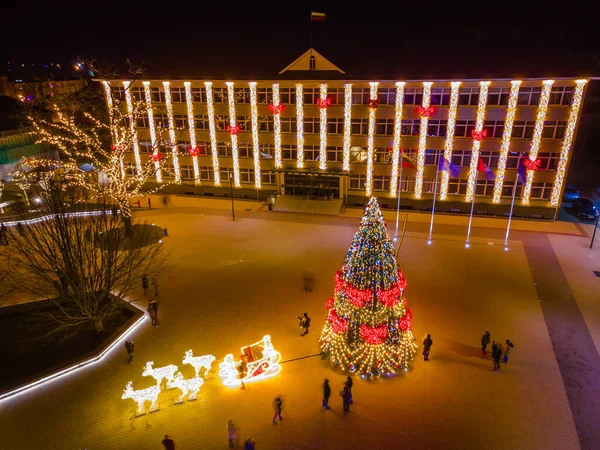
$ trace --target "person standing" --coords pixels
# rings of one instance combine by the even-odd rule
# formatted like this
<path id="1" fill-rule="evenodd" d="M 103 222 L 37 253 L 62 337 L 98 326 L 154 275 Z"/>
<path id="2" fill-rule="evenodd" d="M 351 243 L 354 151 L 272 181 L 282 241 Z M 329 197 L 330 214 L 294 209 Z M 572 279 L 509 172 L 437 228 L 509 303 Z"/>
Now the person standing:
<path id="1" fill-rule="evenodd" d="M 248 437 L 245 442 L 244 445 L 244 450 L 254 450 L 255 448 L 255 442 L 252 438 Z"/>
<path id="2" fill-rule="evenodd" d="M 350 410 L 350 397 L 351 399 L 350 391 L 346 383 L 344 383 L 344 387 L 340 394 L 342 396 L 343 402 L 343 408 L 344 412 L 349 412 Z"/>
<path id="3" fill-rule="evenodd" d="M 328 404 L 329 398 L 331 394 L 331 390 L 328 379 L 324 379 L 323 390 L 323 396 L 322 407 L 325 409 L 330 409 L 329 405 Z"/>
<path id="4" fill-rule="evenodd" d="M 138 197 L 137 204 L 139 210 L 141 207 L 141 201 Z"/>
<path id="5" fill-rule="evenodd" d="M 238 447 L 237 432 L 235 425 L 232 419 L 229 419 L 227 423 L 227 429 L 229 444 L 229 448 L 236 448 Z"/>
<path id="6" fill-rule="evenodd" d="M 159 327 L 158 312 L 158 303 L 154 298 L 150 300 L 149 304 L 149 308 L 151 308 L 153 312 L 154 322 L 153 321 L 153 326 Z"/>
<path id="7" fill-rule="evenodd" d="M 153 300 L 151 300 L 148 305 L 147 310 L 148 313 L 150 318 L 151 318 L 151 322 L 153 327 L 156 326 L 157 322 L 157 319 L 153 303 L 152 304 Z"/>
<path id="8" fill-rule="evenodd" d="M 352 404 L 353 402 L 352 392 L 353 382 L 352 378 L 349 376 L 348 375 L 346 382 L 346 386 L 348 387 L 350 398 L 349 403 Z"/>
<path id="9" fill-rule="evenodd" d="M 502 353 L 502 349 L 498 346 L 496 346 L 495 350 L 492 351 L 493 365 L 493 371 L 499 371 L 500 369 L 500 361 Z"/>
<path id="10" fill-rule="evenodd" d="M 128 363 L 131 363 L 132 359 L 133 361 L 134 353 L 134 345 L 133 341 L 126 341 L 125 343 L 125 347 L 129 358 Z"/>
<path id="11" fill-rule="evenodd" d="M 508 360 L 509 353 L 512 348 L 514 348 L 514 344 L 508 339 L 506 339 L 506 340 L 503 353 L 503 361 L 505 364 L 509 361 Z"/>
<path id="12" fill-rule="evenodd" d="M 173 440 L 167 435 L 165 435 L 164 438 L 161 443 L 163 444 L 164 450 L 175 450 L 175 445 Z"/>
<path id="13" fill-rule="evenodd" d="M 492 350 L 491 352 L 492 358 L 494 354 L 498 348 L 498 343 L 497 345 L 495 341 L 492 341 Z"/>
<path id="14" fill-rule="evenodd" d="M 150 210 L 152 206 L 151 205 L 151 199 L 149 196 L 147 200 L 148 206 L 148 207 Z"/>
<path id="15" fill-rule="evenodd" d="M 306 336 L 304 335 L 308 334 L 311 320 L 307 313 L 306 312 L 301 316 L 297 316 L 297 317 L 300 321 L 299 325 L 303 331 L 302 330 L 301 336 Z"/>
<path id="16" fill-rule="evenodd" d="M 144 291 L 144 295 L 147 296 L 148 296 L 149 283 L 149 280 L 146 274 L 145 273 L 142 279 L 142 284 Z"/>
<path id="17" fill-rule="evenodd" d="M 423 351 L 424 361 L 428 361 L 429 359 L 429 355 L 432 344 L 433 343 L 430 334 L 427 334 L 424 339 L 423 342 Z"/>
<path id="18" fill-rule="evenodd" d="M 277 424 L 277 416 L 281 422 L 282 418 L 282 414 L 281 416 L 282 408 L 282 401 L 280 397 L 276 397 L 273 404 L 274 406 L 275 413 L 273 417 L 273 424 Z"/>
<path id="19" fill-rule="evenodd" d="M 486 355 L 486 348 L 489 343 L 490 343 L 490 336 L 491 338 L 489 331 L 487 331 L 482 335 L 481 342 L 481 350 L 482 354 Z"/>

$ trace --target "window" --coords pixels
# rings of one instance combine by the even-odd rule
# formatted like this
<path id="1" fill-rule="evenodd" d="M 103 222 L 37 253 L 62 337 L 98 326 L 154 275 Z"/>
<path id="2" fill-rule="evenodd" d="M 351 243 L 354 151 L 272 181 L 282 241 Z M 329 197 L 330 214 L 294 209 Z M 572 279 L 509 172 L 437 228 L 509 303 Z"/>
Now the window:
<path id="1" fill-rule="evenodd" d="M 200 130 L 208 130 L 209 128 L 209 123 L 208 116 L 204 115 L 195 115 L 195 129 Z"/>
<path id="2" fill-rule="evenodd" d="M 164 90 L 158 87 L 151 87 L 151 92 L 152 102 L 155 103 L 166 103 Z"/>
<path id="3" fill-rule="evenodd" d="M 553 86 L 551 90 L 550 98 L 549 103 L 553 105 L 565 105 L 567 106 L 571 104 L 574 88 L 573 86 Z"/>
<path id="4" fill-rule="evenodd" d="M 139 116 L 135 118 L 136 127 L 139 128 L 149 128 L 149 119 L 147 115 L 143 115 L 145 116 Z"/>
<path id="5" fill-rule="evenodd" d="M 468 167 L 470 165 L 471 155 L 471 150 L 456 150 L 452 152 L 452 158 L 451 156 L 452 163 L 458 166 L 464 167 Z"/>
<path id="6" fill-rule="evenodd" d="M 174 103 L 185 103 L 186 101 L 185 87 L 174 87 L 172 88 L 171 89 L 171 101 Z"/>
<path id="7" fill-rule="evenodd" d="M 257 88 L 257 103 L 267 104 L 268 103 L 272 103 L 272 89 L 270 88 Z M 281 99 L 281 93 L 282 91 L 280 89 L 280 99 L 282 103 L 286 103 Z"/>
<path id="8" fill-rule="evenodd" d="M 451 88 L 433 88 L 431 95 L 431 105 L 449 105 L 450 100 L 450 96 Z"/>
<path id="9" fill-rule="evenodd" d="M 530 197 L 534 199 L 545 199 L 549 200 L 553 184 L 551 183 L 537 182 L 533 182 L 532 185 Z"/>
<path id="10" fill-rule="evenodd" d="M 328 118 L 327 121 L 327 130 L 328 134 L 343 134 L 344 120 L 344 118 Z"/>
<path id="11" fill-rule="evenodd" d="M 297 149 L 296 145 L 283 145 L 281 146 L 282 154 L 282 159 L 287 160 L 296 160 L 297 158 Z"/>
<path id="12" fill-rule="evenodd" d="M 311 134 L 319 134 L 320 132 L 320 119 L 318 118 L 306 118 L 305 116 L 304 121 L 304 133 Z"/>
<path id="13" fill-rule="evenodd" d="M 518 97 L 518 105 L 536 105 L 539 103 L 541 92 L 541 87 L 522 87 L 519 92 Z"/>
<path id="14" fill-rule="evenodd" d="M 169 127 L 169 123 L 168 116 L 165 114 L 157 113 L 159 114 L 154 114 L 154 118 L 156 128 L 168 129 Z"/>
<path id="15" fill-rule="evenodd" d="M 260 150 L 260 157 L 263 159 L 273 159 L 274 157 L 274 144 L 267 144 L 261 143 L 259 148 Z"/>
<path id="16" fill-rule="evenodd" d="M 470 121 L 464 120 L 457 120 L 455 127 L 455 137 L 466 137 L 471 138 L 471 134 L 475 127 L 475 121 L 469 120 Z"/>
<path id="17" fill-rule="evenodd" d="M 295 104 L 296 102 L 296 95 L 295 88 L 280 88 L 280 103 L 285 104 Z"/>
<path id="18" fill-rule="evenodd" d="M 375 175 L 373 178 L 373 190 L 376 191 L 389 191 L 390 189 L 391 178 L 390 176 L 382 175 Z"/>
<path id="19" fill-rule="evenodd" d="M 512 138 L 521 138 L 532 139 L 533 133 L 535 122 L 533 121 L 515 121 L 513 127 L 512 134 Z"/>
<path id="20" fill-rule="evenodd" d="M 135 163 L 130 161 L 126 161 L 125 163 L 124 161 L 124 166 L 125 174 L 131 176 L 135 175 L 136 173 L 135 167 Z"/>
<path id="21" fill-rule="evenodd" d="M 486 138 L 494 138 L 501 139 L 503 134 L 504 126 L 504 121 L 484 121 L 484 129 L 487 133 Z"/>
<path id="22" fill-rule="evenodd" d="M 296 118 L 294 117 L 281 117 L 281 132 L 284 133 L 296 133 L 297 129 Z"/>
<path id="23" fill-rule="evenodd" d="M 258 121 L 259 129 L 260 132 L 274 132 L 274 119 L 272 115 L 268 116 L 260 116 Z"/>
<path id="24" fill-rule="evenodd" d="M 142 87 L 131 87 L 130 89 L 133 100 L 136 101 L 141 102 L 145 102 L 145 95 L 144 88 Z"/>
<path id="25" fill-rule="evenodd" d="M 214 103 L 228 103 L 228 101 L 227 88 L 213 88 L 213 99 Z"/>
<path id="26" fill-rule="evenodd" d="M 365 188 L 366 179 L 366 175 L 362 174 L 354 174 L 350 176 L 349 181 L 349 189 L 352 190 L 364 190 Z"/>
<path id="27" fill-rule="evenodd" d="M 481 151 L 480 153 L 480 157 L 486 165 L 490 168 L 494 169 L 498 167 L 499 153 L 500 152 L 490 151 Z"/>
<path id="28" fill-rule="evenodd" d="M 238 145 L 238 154 L 240 158 L 253 158 L 253 143 L 239 142 Z"/>
<path id="29" fill-rule="evenodd" d="M 224 157 L 232 157 L 232 150 L 231 146 L 229 142 L 217 142 L 217 145 L 218 155 Z"/>
<path id="30" fill-rule="evenodd" d="M 428 120 L 427 136 L 432 136 L 445 137 L 447 128 L 447 120 Z"/>
<path id="31" fill-rule="evenodd" d="M 331 146 L 327 146 L 327 161 L 336 162 L 342 162 L 343 160 L 343 148 L 341 147 Z"/>
<path id="32" fill-rule="evenodd" d="M 351 134 L 354 135 L 367 135 L 368 133 L 368 119 L 356 119 L 352 118 L 351 121 Z"/>
<path id="33" fill-rule="evenodd" d="M 193 166 L 191 165 L 187 165 L 183 164 L 181 165 L 180 166 L 180 172 L 182 180 L 194 180 L 194 173 Z"/>
<path id="34" fill-rule="evenodd" d="M 375 126 L 375 135 L 393 136 L 394 132 L 394 119 L 376 119 Z"/>
<path id="35" fill-rule="evenodd" d="M 564 121 L 545 121 L 544 126 L 542 132 L 542 138 L 555 139 L 563 139 L 565 130 L 566 122 Z"/>
<path id="36" fill-rule="evenodd" d="M 248 88 L 234 88 L 234 93 L 235 103 L 250 103 L 250 89 Z"/>
<path id="37" fill-rule="evenodd" d="M 368 88 L 354 88 L 352 92 L 352 104 L 355 105 L 365 105 L 369 103 L 370 97 L 370 89 Z"/>
<path id="38" fill-rule="evenodd" d="M 124 87 L 113 87 L 111 88 L 113 99 L 116 101 L 124 101 L 125 99 L 125 91 Z"/>
<path id="39" fill-rule="evenodd" d="M 187 115 L 175 115 L 173 116 L 174 120 L 174 123 L 175 129 L 183 129 L 187 128 L 188 123 L 187 119 Z"/>
<path id="40" fill-rule="evenodd" d="M 468 180 L 464 179 L 459 179 L 450 177 L 448 187 L 448 194 L 453 195 L 466 195 L 467 187 Z"/>
<path id="41" fill-rule="evenodd" d="M 539 153 L 537 158 L 540 162 L 539 170 L 556 170 L 558 163 L 559 157 L 559 153 Z"/>
<path id="42" fill-rule="evenodd" d="M 140 139 L 139 142 L 139 149 L 141 153 L 153 153 L 153 148 L 151 140 L 147 139 Z"/>
<path id="43" fill-rule="evenodd" d="M 440 150 L 426 149 L 425 154 L 425 165 L 433 166 L 437 167 L 439 163 L 439 159 L 444 152 L 444 150 Z"/>
<path id="44" fill-rule="evenodd" d="M 394 88 L 382 88 L 378 89 L 378 97 L 380 104 L 395 105 L 396 97 L 396 89 Z"/>
<path id="45" fill-rule="evenodd" d="M 254 169 L 244 168 L 240 168 L 239 171 L 240 181 L 243 183 L 254 183 L 255 179 L 255 176 Z"/>
<path id="46" fill-rule="evenodd" d="M 392 160 L 392 148 L 375 148 L 374 151 L 374 163 L 390 164 Z"/>
<path id="47" fill-rule="evenodd" d="M 463 88 L 459 90 L 459 105 L 470 106 L 474 106 L 478 105 L 479 92 L 479 88 Z"/>
<path id="48" fill-rule="evenodd" d="M 267 172 L 262 172 L 261 175 L 261 180 L 262 184 L 275 184 L 275 182 L 276 178 L 275 173 Z"/>
<path id="49" fill-rule="evenodd" d="M 401 136 L 418 136 L 420 128 L 420 119 L 403 119 L 401 127 Z"/>
<path id="50" fill-rule="evenodd" d="M 488 93 L 488 97 L 487 102 L 488 106 L 508 105 L 509 94 L 510 92 L 510 88 L 504 88 L 490 87 Z"/>
<path id="51" fill-rule="evenodd" d="M 192 99 L 194 103 L 207 103 L 206 90 L 205 88 L 191 88 Z"/>
<path id="52" fill-rule="evenodd" d="M 304 157 L 305 161 L 317 161 L 319 157 L 320 151 L 319 147 L 311 146 L 305 146 L 304 149 Z"/>
<path id="53" fill-rule="evenodd" d="M 409 88 L 405 89 L 404 98 L 404 105 L 422 105 L 423 88 Z"/>
<path id="54" fill-rule="evenodd" d="M 320 89 L 318 88 L 304 88 L 303 91 L 303 98 L 304 104 L 317 104 L 317 99 L 321 98 L 320 97 Z"/>
<path id="55" fill-rule="evenodd" d="M 328 90 L 328 97 L 330 97 L 332 106 L 333 105 L 344 105 L 345 103 L 345 93 L 343 88 L 331 88 L 329 89 Z"/>

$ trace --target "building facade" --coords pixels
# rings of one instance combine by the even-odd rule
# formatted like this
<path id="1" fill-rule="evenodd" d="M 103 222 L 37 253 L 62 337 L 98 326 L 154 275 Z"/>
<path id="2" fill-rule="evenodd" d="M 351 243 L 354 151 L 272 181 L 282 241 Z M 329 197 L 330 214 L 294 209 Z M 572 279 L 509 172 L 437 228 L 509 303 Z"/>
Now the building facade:
<path id="1" fill-rule="evenodd" d="M 250 197 L 264 193 L 322 198 L 332 196 L 344 199 L 347 204 L 362 204 L 367 196 L 376 195 L 383 206 L 393 207 L 400 192 L 403 208 L 423 209 L 431 206 L 434 191 L 437 195 L 436 209 L 468 213 L 473 200 L 479 213 L 506 214 L 512 198 L 520 158 L 527 162 L 526 178 L 516 185 L 516 203 L 523 216 L 552 218 L 560 203 L 585 91 L 587 79 L 570 78 L 550 79 L 418 80 L 369 80 L 350 77 L 315 51 L 311 49 L 271 79 L 228 79 L 150 80 L 132 83 L 127 80 L 101 80 L 112 103 L 117 99 L 123 107 L 136 100 L 147 103 L 147 115 L 135 118 L 139 146 L 133 149 L 129 166 L 130 174 L 136 170 L 134 152 L 142 162 L 155 147 L 151 140 L 163 139 L 177 154 L 163 176 L 184 185 L 183 190 L 208 195 L 227 195 L 231 183 L 240 196 Z M 461 168 L 456 178 L 440 168 L 440 157 Z M 480 170 L 481 161 L 495 173 L 493 180 Z"/>

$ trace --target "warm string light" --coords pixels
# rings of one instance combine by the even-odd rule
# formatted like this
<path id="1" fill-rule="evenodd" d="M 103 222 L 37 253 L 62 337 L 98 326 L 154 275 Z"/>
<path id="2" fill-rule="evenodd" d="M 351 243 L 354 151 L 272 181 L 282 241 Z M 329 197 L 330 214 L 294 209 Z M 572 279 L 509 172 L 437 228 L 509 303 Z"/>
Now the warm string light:
<path id="1" fill-rule="evenodd" d="M 461 82 L 451 82 L 451 90 L 449 108 L 448 112 L 447 127 L 444 154 L 444 158 L 448 161 L 452 160 L 453 143 L 455 128 L 460 88 Z M 446 200 L 448 194 L 449 172 L 445 170 L 441 171 L 440 194 L 440 200 Z"/>
<path id="2" fill-rule="evenodd" d="M 350 171 L 350 160 L 351 138 L 351 118 L 352 96 L 352 84 L 345 84 L 344 87 L 345 88 L 344 95 L 344 113 L 343 158 L 343 171 Z"/>
<path id="3" fill-rule="evenodd" d="M 367 167 L 365 192 L 368 197 L 372 194 L 373 184 L 374 144 L 375 126 L 376 114 L 377 108 L 369 108 L 367 151 Z M 370 82 L 370 101 L 376 101 L 378 98 L 377 90 L 379 82 Z"/>
<path id="4" fill-rule="evenodd" d="M 320 107 L 320 141 L 319 162 L 319 166 L 320 170 L 327 170 L 327 107 Z M 322 103 L 327 101 L 327 84 L 320 84 L 320 99 Z"/>
<path id="5" fill-rule="evenodd" d="M 241 187 L 239 169 L 239 163 L 238 146 L 237 133 L 231 133 L 231 139 L 233 163 L 233 169 L 234 187 Z M 226 82 L 228 93 L 228 101 L 229 111 L 230 127 L 238 129 L 237 120 L 235 109 L 235 101 L 234 82 Z"/>
<path id="6" fill-rule="evenodd" d="M 207 101 L 207 109 L 209 125 L 211 148 L 213 164 L 214 182 L 215 186 L 220 186 L 221 182 L 220 177 L 220 173 L 218 153 L 214 107 L 214 100 L 212 88 L 212 82 L 205 82 Z"/>
<path id="7" fill-rule="evenodd" d="M 158 158 L 159 149 L 156 134 L 155 124 L 152 105 L 152 101 L 150 87 L 150 82 L 144 80 L 143 84 L 144 88 L 146 105 L 146 109 L 148 117 L 149 125 L 149 129 L 154 158 Z M 162 183 L 162 172 L 159 160 L 155 160 L 154 163 L 156 174 L 156 178 L 157 182 Z"/>
<path id="8" fill-rule="evenodd" d="M 132 144 L 136 166 L 136 171 L 138 174 L 142 172 L 142 167 L 139 148 L 139 144 L 137 135 L 137 131 L 135 125 L 134 108 L 131 94 L 130 87 L 131 82 L 127 81 L 123 81 L 125 93 L 127 108 L 129 115 L 130 129 L 132 140 Z"/>
<path id="9" fill-rule="evenodd" d="M 193 99 L 191 88 L 191 82 L 184 82 L 186 99 L 190 142 L 190 146 L 193 150 L 197 148 L 197 144 L 195 128 L 195 121 Z M 201 180 L 198 159 L 198 154 L 193 154 L 192 156 L 195 184 L 201 184 Z M 180 170 L 178 161 L 174 156 L 173 160 L 174 164 L 176 182 L 180 183 Z"/>
<path id="10" fill-rule="evenodd" d="M 478 171 L 477 171 L 481 141 L 473 138 L 470 166 L 467 186 L 466 201 L 471 202 L 474 197 Z M 487 99 L 490 81 L 481 81 L 476 117 L 475 132 L 482 133 L 485 118 Z"/>
<path id="11" fill-rule="evenodd" d="M 249 82 L 250 90 L 251 120 L 252 133 L 253 151 L 254 172 L 255 178 L 255 188 L 260 190 L 261 186 L 260 152 L 258 128 L 257 96 L 257 82 Z"/>
<path id="12" fill-rule="evenodd" d="M 420 199 L 422 195 L 426 147 L 427 135 L 428 119 L 428 115 L 422 115 L 420 122 L 419 139 L 419 144 L 417 160 L 417 166 L 414 197 Z M 432 82 L 423 82 L 423 89 L 422 108 L 427 109 L 430 107 Z"/>
<path id="13" fill-rule="evenodd" d="M 204 379 L 197 377 L 186 379 L 184 379 L 182 373 L 177 373 L 173 380 L 167 382 L 167 387 L 173 389 L 171 388 L 176 388 L 180 390 L 181 394 L 177 402 L 179 403 L 183 402 L 184 398 L 187 396 L 188 400 L 194 400 L 197 398 L 197 394 L 201 387 L 204 383 Z"/>
<path id="14" fill-rule="evenodd" d="M 304 168 L 304 127 L 303 122 L 304 117 L 303 112 L 303 84 L 296 84 L 296 107 L 297 129 L 297 168 L 301 169 Z"/>
<path id="15" fill-rule="evenodd" d="M 169 81 L 164 81 L 163 84 L 165 95 L 165 101 L 167 114 L 168 124 L 168 129 L 170 145 L 173 155 L 173 165 L 175 169 L 177 177 L 177 172 L 180 172 L 179 167 L 179 159 L 177 151 L 177 141 L 176 136 L 171 93 Z"/>
<path id="16" fill-rule="evenodd" d="M 149 376 L 153 377 L 156 381 L 158 387 L 160 387 L 162 383 L 163 379 L 169 381 L 173 381 L 175 374 L 178 370 L 178 367 L 175 365 L 169 365 L 157 368 L 153 368 L 154 362 L 150 361 L 145 364 L 142 376 Z"/>
<path id="17" fill-rule="evenodd" d="M 583 97 L 583 91 L 588 80 L 584 79 L 576 80 L 576 86 L 572 101 L 564 137 L 559 161 L 550 199 L 550 206 L 559 206 L 567 164 L 569 158 L 574 136 L 575 129 L 577 122 Z"/>
<path id="18" fill-rule="evenodd" d="M 195 375 L 197 378 L 200 374 L 200 369 L 205 368 L 204 375 L 205 377 L 210 370 L 211 370 L 212 364 L 217 358 L 213 355 L 209 354 L 200 356 L 194 356 L 192 349 L 186 350 L 186 352 L 182 361 L 182 364 L 188 364 L 193 366 L 195 371 Z"/>
<path id="19" fill-rule="evenodd" d="M 281 354 L 277 351 L 274 348 L 269 335 L 265 335 L 262 340 L 250 345 L 241 348 L 242 359 L 239 361 L 235 361 L 233 354 L 228 354 L 220 364 L 219 376 L 223 378 L 223 385 L 232 387 L 239 386 L 246 382 L 253 381 L 257 381 L 277 375 L 281 369 L 279 362 L 281 359 Z"/>
<path id="20" fill-rule="evenodd" d="M 160 393 L 160 387 L 155 385 L 145 389 L 137 390 L 133 390 L 132 381 L 129 381 L 126 386 L 121 398 L 124 399 L 133 399 L 137 404 L 137 414 L 140 415 L 145 413 L 145 406 L 146 402 L 150 402 L 150 410 L 153 411 L 158 409 L 158 397 Z"/>
<path id="21" fill-rule="evenodd" d="M 106 81 L 102 81 L 104 88 L 107 105 L 107 108 L 109 116 L 109 126 L 113 144 L 117 143 L 119 139 L 118 132 L 118 128 L 115 124 L 114 117 L 114 105 L 110 83 L 111 82 Z M 125 178 L 125 170 L 123 161 L 121 158 L 120 162 L 121 178 Z"/>
<path id="22" fill-rule="evenodd" d="M 275 150 L 274 165 L 277 170 L 282 167 L 281 142 L 281 116 L 278 112 L 277 114 L 273 114 L 274 126 L 274 152 Z M 275 82 L 272 86 L 273 98 L 273 105 L 280 105 L 280 97 L 279 84 Z"/>
<path id="23" fill-rule="evenodd" d="M 398 194 L 399 187 L 398 186 L 398 181 L 400 158 L 400 152 L 401 132 L 404 96 L 404 90 L 405 82 L 396 82 L 396 97 L 395 106 L 394 129 L 392 164 L 390 191 L 390 197 L 395 198 Z"/>
<path id="24" fill-rule="evenodd" d="M 552 87 L 554 80 L 544 80 L 543 83 L 542 91 L 539 102 L 532 140 L 528 156 L 530 161 L 536 161 L 542 136 L 543 128 Z M 534 170 L 526 170 L 526 180 L 524 184 L 522 200 L 522 205 L 528 205 L 530 201 L 531 188 L 535 172 Z"/>
<path id="25" fill-rule="evenodd" d="M 493 203 L 499 203 L 501 199 L 507 160 L 516 112 L 521 81 L 517 80 L 511 81 L 511 86 L 504 125 L 502 141 L 494 187 L 493 198 Z"/>

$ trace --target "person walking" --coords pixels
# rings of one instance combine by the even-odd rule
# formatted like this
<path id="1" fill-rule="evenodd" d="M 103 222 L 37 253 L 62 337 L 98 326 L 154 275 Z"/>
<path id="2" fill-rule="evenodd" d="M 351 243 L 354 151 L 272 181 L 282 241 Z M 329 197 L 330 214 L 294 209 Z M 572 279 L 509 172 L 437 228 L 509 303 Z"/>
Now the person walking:
<path id="1" fill-rule="evenodd" d="M 158 312 L 158 303 L 154 298 L 150 300 L 149 305 L 149 313 L 151 314 L 151 318 L 153 318 L 153 326 L 159 327 Z M 150 308 L 152 311 L 152 313 L 150 313 Z"/>
<path id="2" fill-rule="evenodd" d="M 514 344 L 508 339 L 506 339 L 506 340 L 503 353 L 503 361 L 505 364 L 509 361 L 508 360 L 509 353 L 512 348 L 514 348 Z"/>
<path id="3" fill-rule="evenodd" d="M 277 419 L 278 417 L 281 422 L 282 418 L 282 414 L 281 416 L 282 408 L 282 401 L 280 397 L 276 397 L 273 404 L 275 413 L 273 417 L 273 424 L 277 423 Z"/>
<path id="4" fill-rule="evenodd" d="M 482 335 L 481 342 L 481 350 L 482 354 L 486 355 L 486 348 L 489 343 L 490 343 L 490 336 L 491 338 L 489 331 L 487 331 Z"/>
<path id="5" fill-rule="evenodd" d="M 427 334 L 423 340 L 423 351 L 424 361 L 428 361 L 429 359 L 429 355 L 432 344 L 431 334 Z"/>
<path id="6" fill-rule="evenodd" d="M 348 375 L 346 382 L 346 386 L 347 386 L 349 391 L 350 397 L 349 403 L 352 404 L 353 402 L 352 392 L 353 382 L 352 378 L 349 376 Z"/>
<path id="7" fill-rule="evenodd" d="M 152 208 L 151 203 L 151 199 L 149 196 L 147 200 L 148 206 L 149 210 L 150 209 Z"/>
<path id="8" fill-rule="evenodd" d="M 139 210 L 141 207 L 141 201 L 138 197 L 137 204 Z"/>
<path id="9" fill-rule="evenodd" d="M 155 297 L 159 296 L 159 286 L 156 278 L 153 278 L 152 283 L 154 290 L 154 295 Z"/>
<path id="10" fill-rule="evenodd" d="M 227 422 L 227 429 L 229 445 L 229 448 L 235 448 L 239 447 L 239 445 L 237 437 L 237 431 L 235 425 L 235 424 L 231 418 Z"/>
<path id="11" fill-rule="evenodd" d="M 146 274 L 144 274 L 142 280 L 142 284 L 144 291 L 144 295 L 147 296 L 148 296 L 149 283 L 149 280 Z"/>
<path id="12" fill-rule="evenodd" d="M 494 354 L 498 348 L 498 343 L 497 345 L 495 341 L 492 341 L 492 348 L 491 352 L 492 358 Z"/>
<path id="13" fill-rule="evenodd" d="M 302 316 L 298 316 L 296 317 L 300 320 L 299 325 L 302 330 L 301 336 L 305 336 L 309 332 L 310 322 L 311 320 L 306 312 Z"/>
<path id="14" fill-rule="evenodd" d="M 329 405 L 328 404 L 329 398 L 331 394 L 331 390 L 328 379 L 324 379 L 323 390 L 323 396 L 322 407 L 325 409 L 330 409 Z"/>
<path id="15" fill-rule="evenodd" d="M 499 371 L 500 369 L 500 361 L 502 353 L 502 351 L 501 347 L 497 346 L 496 346 L 495 350 L 492 351 L 493 367 L 493 371 Z"/>
<path id="16" fill-rule="evenodd" d="M 164 439 L 161 442 L 164 448 L 164 450 L 175 450 L 175 444 L 173 440 L 167 435 L 164 435 Z"/>
<path id="17" fill-rule="evenodd" d="M 128 363 L 131 363 L 132 359 L 133 361 L 134 353 L 134 345 L 133 341 L 126 341 L 125 344 L 124 344 L 129 358 Z"/>
<path id="18" fill-rule="evenodd" d="M 340 393 L 342 397 L 343 401 L 343 408 L 344 412 L 350 412 L 350 400 L 351 398 L 350 391 L 346 383 L 345 382 L 343 389 Z"/>

